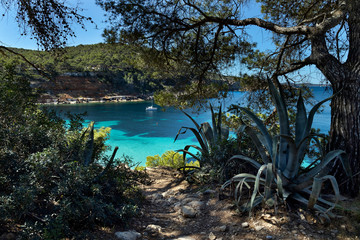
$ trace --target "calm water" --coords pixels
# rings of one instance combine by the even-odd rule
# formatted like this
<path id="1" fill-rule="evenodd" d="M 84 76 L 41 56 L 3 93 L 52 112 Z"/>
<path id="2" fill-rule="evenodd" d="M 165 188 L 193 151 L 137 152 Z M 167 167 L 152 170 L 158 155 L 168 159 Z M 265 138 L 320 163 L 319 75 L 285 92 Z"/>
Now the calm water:
<path id="1" fill-rule="evenodd" d="M 95 121 L 95 127 L 111 127 L 110 139 L 107 143 L 113 147 L 119 146 L 118 157 L 124 154 L 130 156 L 136 162 L 144 165 L 147 156 L 160 155 L 168 150 L 176 150 L 181 149 L 186 145 L 196 143 L 196 140 L 191 132 L 181 135 L 178 140 L 174 143 L 174 138 L 179 130 L 182 126 L 193 127 L 193 124 L 181 111 L 170 108 L 163 111 L 158 107 L 158 111 L 145 111 L 145 108 L 150 105 L 150 102 L 134 102 L 130 103 L 103 103 L 70 105 L 59 105 L 53 107 L 58 111 L 77 113 L 87 112 L 86 121 Z M 330 128 L 330 108 L 328 103 L 325 102 L 322 114 L 316 114 L 313 127 L 320 128 L 322 133 L 327 133 Z M 324 92 L 324 88 L 320 87 L 312 87 L 316 102 L 330 96 L 330 92 Z M 244 93 L 239 92 L 235 92 L 222 104 L 228 106 L 232 103 L 240 101 L 244 101 Z M 197 115 L 187 111 L 199 123 L 210 121 L 211 115 L 209 111 L 198 114 Z"/>

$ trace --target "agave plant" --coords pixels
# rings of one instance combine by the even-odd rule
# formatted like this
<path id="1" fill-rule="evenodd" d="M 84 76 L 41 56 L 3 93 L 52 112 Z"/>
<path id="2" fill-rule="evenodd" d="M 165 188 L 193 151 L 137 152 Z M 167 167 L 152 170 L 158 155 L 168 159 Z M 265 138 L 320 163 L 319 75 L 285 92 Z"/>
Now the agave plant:
<path id="1" fill-rule="evenodd" d="M 186 164 L 186 156 L 187 154 L 191 156 L 195 159 L 199 161 L 200 167 L 204 164 L 202 160 L 195 154 L 189 151 L 192 147 L 198 151 L 203 155 L 209 155 L 216 144 L 220 141 L 228 138 L 229 134 L 229 128 L 222 126 L 222 120 L 221 122 L 222 112 L 221 105 L 218 113 L 217 120 L 212 106 L 210 103 L 210 107 L 212 118 L 212 127 L 207 121 L 199 125 L 190 115 L 183 111 L 183 112 L 194 124 L 196 128 L 186 127 L 181 127 L 178 132 L 175 138 L 174 142 L 176 141 L 180 134 L 185 134 L 189 130 L 194 134 L 200 146 L 194 145 L 187 145 L 182 149 L 176 151 L 183 152 L 184 167 Z"/>
<path id="2" fill-rule="evenodd" d="M 285 201 L 292 199 L 308 208 L 316 211 L 328 219 L 334 215 L 330 212 L 339 200 L 339 188 L 336 180 L 333 176 L 327 175 L 329 171 L 328 164 L 338 158 L 342 161 L 344 167 L 349 175 L 351 175 L 348 163 L 345 156 L 345 152 L 341 150 L 330 151 L 326 155 L 321 148 L 319 140 L 320 135 L 311 133 L 311 128 L 314 116 L 320 106 L 325 102 L 331 99 L 332 97 L 326 99 L 315 105 L 307 115 L 303 99 L 300 93 L 296 107 L 297 109 L 295 124 L 295 133 L 291 135 L 287 107 L 285 103 L 283 95 L 278 92 L 271 80 L 269 80 L 269 90 L 278 113 L 280 129 L 280 134 L 275 136 L 271 136 L 263 122 L 252 112 L 245 108 L 237 107 L 237 109 L 245 113 L 255 124 L 257 131 L 248 126 L 241 126 L 239 131 L 244 132 L 252 139 L 260 154 L 261 158 L 260 162 L 242 155 L 233 156 L 229 161 L 237 160 L 246 162 L 253 166 L 257 170 L 257 174 L 241 173 L 233 177 L 222 185 L 221 191 L 228 187 L 233 186 L 235 200 L 240 210 L 250 212 L 256 206 L 262 203 L 266 203 L 271 205 L 278 199 Z M 302 166 L 311 140 L 315 141 L 320 150 L 321 157 L 306 167 Z M 330 181 L 334 194 L 334 201 L 330 201 L 323 198 L 320 194 L 322 189 L 322 184 L 326 181 Z M 250 191 L 250 196 L 244 201 L 244 191 Z"/>

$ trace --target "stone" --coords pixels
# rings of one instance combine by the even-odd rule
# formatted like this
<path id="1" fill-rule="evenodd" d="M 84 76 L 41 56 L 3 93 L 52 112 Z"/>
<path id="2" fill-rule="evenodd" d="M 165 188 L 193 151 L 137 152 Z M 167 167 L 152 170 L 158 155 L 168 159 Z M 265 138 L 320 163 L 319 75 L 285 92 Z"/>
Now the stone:
<path id="1" fill-rule="evenodd" d="M 182 206 L 183 205 L 185 205 L 190 202 L 195 201 L 199 201 L 199 199 L 197 198 L 192 198 L 194 197 L 189 198 L 189 197 L 184 199 L 181 201 Z"/>
<path id="2" fill-rule="evenodd" d="M 127 231 L 125 232 L 116 232 L 115 235 L 118 239 L 123 240 L 136 240 L 141 238 L 141 234 L 135 231 Z"/>
<path id="3" fill-rule="evenodd" d="M 215 231 L 221 232 L 225 232 L 227 230 L 227 226 L 225 225 L 221 225 L 223 226 L 219 226 L 215 228 Z"/>
<path id="4" fill-rule="evenodd" d="M 210 232 L 209 236 L 209 240 L 215 240 L 216 239 L 216 235 L 212 232 Z"/>
<path id="5" fill-rule="evenodd" d="M 197 210 L 201 210 L 204 209 L 205 205 L 204 202 L 200 201 L 192 201 L 187 204 L 187 205 Z"/>
<path id="6" fill-rule="evenodd" d="M 194 218 L 196 216 L 197 212 L 192 207 L 188 206 L 183 206 L 181 209 L 182 215 L 186 218 Z"/>
<path id="7" fill-rule="evenodd" d="M 161 193 L 162 197 L 167 198 L 175 194 L 175 192 L 174 191 L 170 189 L 170 190 L 167 191 L 162 193 L 162 195 Z"/>
<path id="8" fill-rule="evenodd" d="M 261 226 L 256 226 L 254 227 L 255 231 L 260 231 L 265 227 Z"/>
<path id="9" fill-rule="evenodd" d="M 244 222 L 241 224 L 242 228 L 248 228 L 249 227 L 249 223 L 248 222 Z"/>
<path id="10" fill-rule="evenodd" d="M 173 207 L 175 211 L 179 211 L 181 208 L 181 204 L 182 203 L 179 202 L 175 203 Z"/>
<path id="11" fill-rule="evenodd" d="M 162 227 L 158 225 L 151 224 L 147 226 L 145 230 L 145 231 L 154 232 L 160 232 L 162 231 Z"/>
<path id="12" fill-rule="evenodd" d="M 171 240 L 196 240 L 196 239 L 189 236 L 183 236 L 185 237 L 181 237 L 174 239 Z"/>
<path id="13" fill-rule="evenodd" d="M 273 236 L 269 235 L 267 235 L 266 238 L 268 240 L 272 240 L 273 238 Z"/>

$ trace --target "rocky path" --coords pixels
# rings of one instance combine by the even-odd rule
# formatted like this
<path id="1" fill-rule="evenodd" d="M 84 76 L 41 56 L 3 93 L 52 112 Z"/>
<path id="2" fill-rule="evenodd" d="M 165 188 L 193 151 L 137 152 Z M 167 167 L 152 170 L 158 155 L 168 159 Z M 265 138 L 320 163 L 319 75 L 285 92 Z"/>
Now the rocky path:
<path id="1" fill-rule="evenodd" d="M 140 216 L 132 221 L 129 227 L 134 230 L 130 232 L 116 232 L 117 239 L 132 240 L 132 239 L 163 240 L 171 239 L 178 240 L 205 240 L 260 239 L 360 239 L 352 234 L 357 229 L 351 229 L 351 225 L 345 223 L 337 222 L 338 227 L 332 226 L 325 226 L 318 224 L 314 218 L 304 212 L 289 213 L 274 215 L 270 211 L 258 213 L 258 215 L 252 218 L 239 215 L 234 207 L 231 199 L 223 200 L 219 200 L 218 196 L 218 192 L 215 187 L 203 187 L 189 185 L 176 171 L 162 168 L 148 169 L 148 172 L 153 181 L 151 185 L 142 187 L 146 198 L 146 202 L 142 208 Z"/>

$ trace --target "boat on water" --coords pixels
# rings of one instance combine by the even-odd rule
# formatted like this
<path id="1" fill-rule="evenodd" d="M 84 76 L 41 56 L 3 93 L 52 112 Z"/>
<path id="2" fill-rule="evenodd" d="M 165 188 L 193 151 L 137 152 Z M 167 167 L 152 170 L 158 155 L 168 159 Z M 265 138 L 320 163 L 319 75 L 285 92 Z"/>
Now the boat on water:
<path id="1" fill-rule="evenodd" d="M 146 111 L 157 111 L 157 107 L 154 107 L 154 100 L 152 100 L 152 105 L 147 107 L 146 106 Z"/>
<path id="2" fill-rule="evenodd" d="M 156 111 L 157 109 L 157 107 L 154 107 L 153 105 L 151 106 L 146 107 L 146 111 Z"/>

